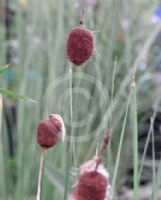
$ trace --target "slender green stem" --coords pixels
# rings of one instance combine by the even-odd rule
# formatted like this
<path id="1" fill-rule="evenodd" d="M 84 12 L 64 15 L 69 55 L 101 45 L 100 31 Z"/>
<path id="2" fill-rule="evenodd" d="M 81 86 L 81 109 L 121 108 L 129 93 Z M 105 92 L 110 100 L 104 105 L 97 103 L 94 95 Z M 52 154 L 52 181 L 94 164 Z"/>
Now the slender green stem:
<path id="1" fill-rule="evenodd" d="M 116 185 L 117 176 L 118 174 L 119 166 L 121 155 L 121 151 L 123 143 L 124 136 L 125 132 L 126 122 L 127 122 L 127 118 L 129 107 L 131 97 L 131 93 L 130 92 L 126 108 L 125 117 L 124 115 L 124 120 L 121 132 L 120 140 L 118 149 L 117 154 L 115 165 L 114 170 L 112 182 L 112 190 L 111 199 L 115 198 L 114 197 Z"/>
<path id="2" fill-rule="evenodd" d="M 4 160 L 3 148 L 3 144 L 2 129 L 2 123 L 3 107 L 3 101 L 1 93 L 0 96 L 0 166 L 1 172 L 4 172 L 2 173 L 1 174 L 0 189 L 1 194 L 6 198 L 6 187 L 5 189 L 6 182 L 5 175 Z"/>
<path id="3" fill-rule="evenodd" d="M 44 161 L 44 155 L 45 151 L 43 150 L 42 149 L 40 158 L 39 173 L 38 180 L 37 191 L 36 200 L 41 200 L 41 196 L 42 184 L 43 171 Z"/>
<path id="4" fill-rule="evenodd" d="M 132 95 L 131 104 L 131 121 L 133 140 L 133 165 L 134 169 L 133 182 L 134 187 L 133 200 L 138 200 L 138 133 L 137 116 L 137 108 L 136 91 L 136 87 L 135 78 L 134 76 L 132 81 L 131 88 Z"/>
<path id="5" fill-rule="evenodd" d="M 67 198 L 68 193 L 69 179 L 69 171 L 71 163 L 71 154 L 70 149 L 71 151 L 73 140 L 72 142 L 73 138 L 73 130 L 72 126 L 73 122 L 73 97 L 72 93 L 73 91 L 72 86 L 73 88 L 72 83 L 73 83 L 72 78 L 73 78 L 72 74 L 73 70 L 72 67 L 74 66 L 70 65 L 70 69 L 69 73 L 70 77 L 69 82 L 69 89 L 70 101 L 69 99 L 70 103 L 70 124 L 71 128 L 69 136 L 70 137 L 70 141 L 67 142 L 67 149 L 66 164 L 66 181 L 65 185 L 64 200 L 68 199 Z"/>
<path id="6" fill-rule="evenodd" d="M 151 121 L 150 127 L 148 132 L 146 141 L 143 153 L 141 160 L 140 169 L 139 168 L 138 179 L 138 184 L 139 184 L 141 177 L 141 175 L 143 170 L 145 158 L 147 151 L 150 139 L 151 131 L 152 133 L 153 122 Z"/>
<path id="7" fill-rule="evenodd" d="M 155 154 L 155 145 L 154 141 L 155 143 L 154 138 L 154 130 L 152 127 L 152 133 L 151 131 L 152 137 L 152 166 L 153 178 L 152 176 L 153 180 L 152 193 L 151 197 L 152 195 L 151 199 L 153 200 L 157 200 L 156 185 L 157 185 L 156 178 L 156 173 L 155 168 L 156 170 Z M 152 120 L 153 120 L 151 117 L 151 122 L 152 124 Z"/>
<path id="8" fill-rule="evenodd" d="M 111 127 L 112 125 L 112 121 L 113 109 L 113 105 L 114 93 L 114 89 L 115 79 L 116 71 L 117 63 L 117 59 L 116 57 L 114 64 L 113 74 L 112 78 L 112 82 L 111 95 Z"/>

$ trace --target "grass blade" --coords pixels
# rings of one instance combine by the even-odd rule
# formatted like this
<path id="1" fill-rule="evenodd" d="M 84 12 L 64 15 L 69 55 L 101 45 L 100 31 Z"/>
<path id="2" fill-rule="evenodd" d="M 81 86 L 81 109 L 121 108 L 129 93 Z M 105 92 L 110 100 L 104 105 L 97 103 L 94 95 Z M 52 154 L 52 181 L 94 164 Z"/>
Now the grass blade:
<path id="1" fill-rule="evenodd" d="M 5 179 L 5 174 L 4 163 L 4 159 L 3 146 L 2 131 L 2 120 L 3 108 L 3 104 L 2 95 L 0 95 L 0 166 L 1 172 L 0 187 L 0 192 L 3 198 L 6 199 L 6 194 Z"/>
<path id="2" fill-rule="evenodd" d="M 121 132 L 120 141 L 117 153 L 116 162 L 113 175 L 112 184 L 112 188 L 111 199 L 114 199 L 114 195 L 116 187 L 116 183 L 119 167 L 121 154 L 122 144 L 123 146 L 123 141 L 125 133 L 125 129 L 127 120 L 128 111 L 131 97 L 131 95 L 130 93 L 128 100 L 126 108 L 125 117 L 124 115 L 124 120 Z"/>
<path id="3" fill-rule="evenodd" d="M 132 95 L 131 102 L 131 129 L 133 140 L 133 167 L 134 171 L 133 178 L 133 188 L 134 186 L 133 200 L 138 200 L 138 169 L 138 132 L 137 115 L 137 105 L 136 92 L 136 88 L 135 79 L 133 79 L 131 86 L 131 91 Z"/>
<path id="4" fill-rule="evenodd" d="M 0 93 L 3 94 L 8 95 L 6 96 L 14 97 L 20 99 L 27 100 L 37 103 L 36 101 L 26 96 L 20 94 L 16 92 L 1 88 L 0 89 Z"/>
<path id="5" fill-rule="evenodd" d="M 153 181 L 152 188 L 152 192 L 151 199 L 153 200 L 157 200 L 157 193 L 156 192 L 157 190 L 156 185 L 157 187 L 156 180 L 156 169 L 155 154 L 155 149 L 154 134 L 154 129 L 152 129 L 152 168 L 153 176 L 152 177 Z M 151 117 L 151 122 L 152 124 L 152 120 L 153 120 Z"/>

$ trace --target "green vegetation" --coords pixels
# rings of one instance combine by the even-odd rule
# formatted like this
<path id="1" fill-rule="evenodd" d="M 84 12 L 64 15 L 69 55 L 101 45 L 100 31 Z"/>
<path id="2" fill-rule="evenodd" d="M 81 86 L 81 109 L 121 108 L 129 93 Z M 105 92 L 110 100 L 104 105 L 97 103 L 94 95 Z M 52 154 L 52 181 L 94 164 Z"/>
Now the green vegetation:
<path id="1" fill-rule="evenodd" d="M 140 67 L 142 63 L 146 63 L 151 45 L 159 32 L 161 25 L 150 24 L 149 18 L 156 5 L 156 1 L 137 1 L 101 0 L 94 6 L 88 4 L 85 14 L 85 25 L 93 32 L 95 43 L 95 48 L 92 58 L 78 69 L 71 69 L 71 65 L 66 56 L 66 40 L 71 29 L 79 24 L 80 11 L 74 0 L 47 0 L 43 1 L 35 0 L 21 0 L 11 2 L 10 7 L 15 13 L 14 19 L 11 28 L 10 42 L 16 42 L 14 49 L 17 54 L 18 62 L 11 66 L 13 74 L 11 82 L 7 77 L 7 71 L 4 67 L 0 68 L 0 78 L 0 92 L 3 96 L 3 113 L 0 107 L 0 175 L 0 200 L 29 200 L 35 199 L 37 185 L 38 169 L 40 154 L 39 148 L 36 143 L 36 129 L 39 121 L 48 117 L 49 113 L 58 113 L 63 117 L 67 131 L 67 142 L 63 143 L 59 142 L 54 148 L 50 149 L 45 157 L 45 166 L 43 181 L 42 199 L 65 200 L 70 190 L 77 179 L 77 168 L 85 161 L 93 157 L 96 151 L 97 145 L 101 143 L 104 134 L 110 127 L 113 131 L 109 149 L 105 156 L 104 162 L 109 171 L 112 188 L 112 198 L 117 197 L 117 192 L 127 179 L 126 170 L 134 166 L 133 186 L 134 190 L 133 200 L 138 200 L 139 185 L 146 162 L 146 144 L 144 153 L 140 155 L 137 148 L 138 144 L 137 138 L 142 117 L 142 113 L 148 111 L 150 107 L 156 104 L 147 136 L 153 135 L 153 126 L 155 114 L 158 109 L 161 96 L 158 92 L 159 85 L 153 83 L 151 79 L 144 81 L 148 75 L 152 76 L 155 70 L 148 66 L 144 69 Z M 6 107 L 14 104 L 17 110 L 16 124 L 12 127 L 14 148 L 14 156 L 9 156 L 9 144 L 5 114 Z M 150 165 L 153 170 L 152 177 L 152 188 L 151 200 L 157 200 L 156 193 L 160 187 L 161 166 L 155 170 L 156 166 L 160 166 L 161 162 L 155 163 L 154 154 Z M 1 22 L 0 27 L 0 66 L 6 65 L 7 42 L 5 38 L 5 27 Z M 131 87 L 133 82 L 134 75 L 136 84 Z"/>

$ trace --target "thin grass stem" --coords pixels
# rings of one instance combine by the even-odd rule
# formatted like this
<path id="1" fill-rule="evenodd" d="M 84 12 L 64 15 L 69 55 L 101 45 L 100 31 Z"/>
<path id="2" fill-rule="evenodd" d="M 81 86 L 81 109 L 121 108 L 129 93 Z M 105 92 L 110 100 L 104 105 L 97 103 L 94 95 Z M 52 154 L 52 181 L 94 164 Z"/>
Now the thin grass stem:
<path id="1" fill-rule="evenodd" d="M 133 195 L 133 200 L 137 200 L 138 198 L 138 187 L 139 189 L 138 182 L 138 133 L 137 116 L 137 106 L 136 91 L 136 87 L 135 78 L 134 76 L 132 81 L 131 88 L 132 96 L 131 103 L 131 122 L 133 138 L 133 166 L 134 170 L 133 181 L 134 190 Z"/>
<path id="2" fill-rule="evenodd" d="M 155 154 L 155 149 L 154 134 L 154 128 L 152 128 L 152 134 L 151 132 L 152 136 L 152 168 L 153 176 L 152 177 L 153 181 L 152 188 L 152 192 L 151 199 L 153 200 L 157 200 L 156 185 L 157 185 L 156 182 L 156 173 L 155 168 L 156 170 Z M 151 117 L 151 122 L 153 120 Z"/>
<path id="3" fill-rule="evenodd" d="M 127 118 L 129 107 L 131 97 L 131 93 L 130 92 L 126 108 L 126 110 L 125 114 L 122 128 L 121 133 L 119 145 L 118 149 L 117 154 L 115 165 L 114 170 L 112 182 L 112 188 L 111 199 L 115 198 L 114 197 L 116 185 L 116 182 L 119 169 L 119 165 L 121 156 L 121 151 L 123 143 L 124 136 L 125 132 L 126 122 L 127 122 Z"/>
<path id="4" fill-rule="evenodd" d="M 72 126 L 73 122 L 73 93 L 72 95 L 73 91 L 73 84 L 72 86 L 73 82 L 72 80 L 73 78 L 73 67 L 71 63 L 69 71 L 70 78 L 69 79 L 69 94 L 70 98 L 69 100 L 70 106 L 69 104 L 70 108 L 70 124 L 71 128 L 69 137 L 70 137 L 70 141 L 67 142 L 67 152 L 66 161 L 67 159 L 66 166 L 67 164 L 66 169 L 66 178 L 65 185 L 64 200 L 66 200 L 68 195 L 69 179 L 69 171 L 71 163 L 72 157 L 71 159 L 71 155 L 72 143 L 74 142 L 73 139 L 73 130 Z"/>
<path id="5" fill-rule="evenodd" d="M 40 158 L 39 173 L 38 180 L 37 191 L 36 200 L 41 200 L 41 196 L 42 186 L 42 182 L 43 172 L 44 160 L 45 150 L 43 150 L 42 149 Z"/>

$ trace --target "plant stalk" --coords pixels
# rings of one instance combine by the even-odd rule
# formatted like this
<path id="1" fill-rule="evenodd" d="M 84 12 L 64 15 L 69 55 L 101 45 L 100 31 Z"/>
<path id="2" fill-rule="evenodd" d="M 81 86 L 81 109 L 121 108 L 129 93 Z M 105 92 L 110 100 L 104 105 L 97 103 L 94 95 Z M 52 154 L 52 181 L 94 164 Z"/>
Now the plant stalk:
<path id="1" fill-rule="evenodd" d="M 42 149 L 40 158 L 39 173 L 38 180 L 37 191 L 36 200 L 41 200 L 41 196 L 42 184 L 43 171 L 44 161 L 44 156 L 45 150 L 43 150 Z"/>

